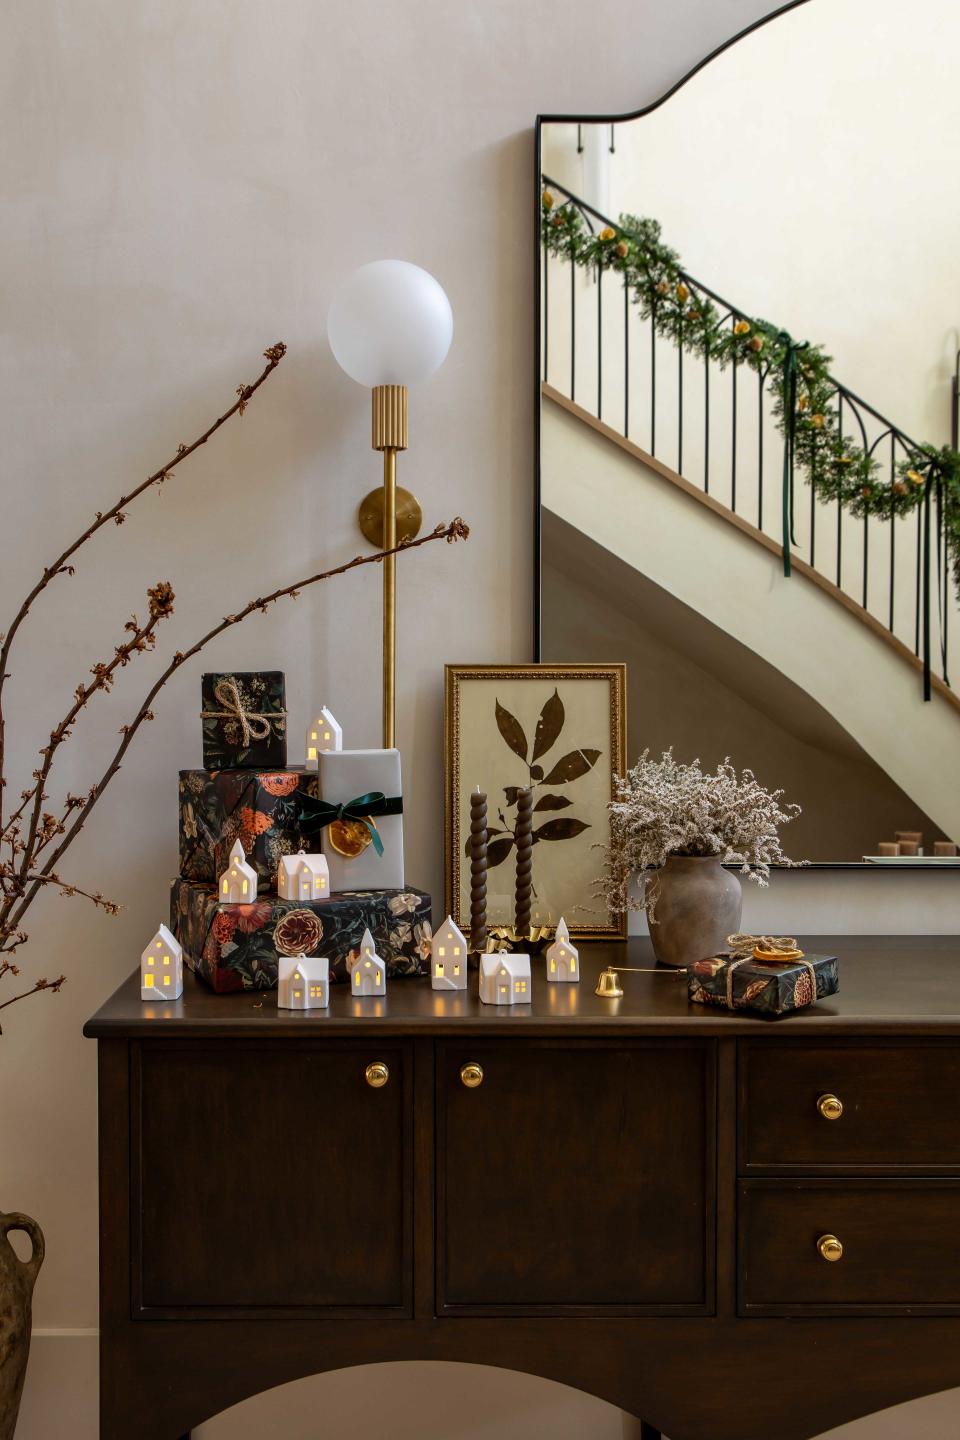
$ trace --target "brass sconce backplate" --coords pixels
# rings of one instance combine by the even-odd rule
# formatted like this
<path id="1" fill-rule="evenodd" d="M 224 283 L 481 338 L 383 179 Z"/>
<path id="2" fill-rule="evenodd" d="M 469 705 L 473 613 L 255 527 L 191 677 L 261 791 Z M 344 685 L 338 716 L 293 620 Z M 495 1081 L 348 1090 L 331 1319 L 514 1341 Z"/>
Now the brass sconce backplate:
<path id="1" fill-rule="evenodd" d="M 382 548 L 383 540 L 384 493 L 381 485 L 368 493 L 361 503 L 358 513 L 359 526 L 365 538 L 377 549 Z M 412 493 L 401 487 L 397 487 L 396 494 L 397 520 L 397 541 L 407 541 L 416 538 L 422 527 L 423 517 L 420 503 Z"/>

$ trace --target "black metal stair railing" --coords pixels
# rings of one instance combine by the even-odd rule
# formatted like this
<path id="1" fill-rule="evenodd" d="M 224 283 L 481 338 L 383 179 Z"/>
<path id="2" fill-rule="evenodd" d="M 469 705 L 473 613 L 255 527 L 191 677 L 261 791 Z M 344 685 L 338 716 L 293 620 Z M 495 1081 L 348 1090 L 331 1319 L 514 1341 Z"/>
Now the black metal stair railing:
<path id="1" fill-rule="evenodd" d="M 683 346 L 658 336 L 654 325 L 634 311 L 624 279 L 622 310 L 608 298 L 611 275 L 598 266 L 587 277 L 579 266 L 549 253 L 544 243 L 541 261 L 541 380 L 776 541 L 778 515 L 770 494 L 783 443 L 775 424 L 767 368 L 754 373 L 733 360 L 728 377 L 720 374 L 715 360 L 685 357 Z M 798 515 L 800 553 L 803 559 L 910 649 L 949 686 L 951 610 L 956 634 L 957 605 L 951 580 L 946 529 L 940 504 L 918 505 L 911 516 L 854 518 L 840 502 L 824 502 L 809 485 L 809 501 Z M 903 460 L 921 465 L 924 448 L 831 374 L 838 432 L 853 431 L 865 452 L 881 461 L 892 488 Z M 543 184 L 577 210 L 590 231 L 617 224 L 555 180 L 544 175 Z M 706 297 L 721 309 L 722 326 L 751 318 L 695 277 L 680 269 L 678 274 L 693 296 Z"/>

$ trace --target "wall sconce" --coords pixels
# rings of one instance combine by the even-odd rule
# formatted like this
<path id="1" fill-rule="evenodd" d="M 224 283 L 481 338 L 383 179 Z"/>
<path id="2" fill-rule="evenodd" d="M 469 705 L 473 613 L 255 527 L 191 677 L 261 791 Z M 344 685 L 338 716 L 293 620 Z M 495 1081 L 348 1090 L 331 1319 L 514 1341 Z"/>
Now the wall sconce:
<path id="1" fill-rule="evenodd" d="M 453 336 L 453 315 L 447 296 L 437 281 L 422 268 L 401 260 L 380 260 L 359 268 L 345 281 L 330 304 L 327 325 L 329 343 L 339 365 L 353 380 L 372 389 L 372 446 L 383 454 L 383 486 L 367 495 L 359 509 L 359 526 L 371 545 L 390 550 L 402 539 L 413 539 L 418 533 L 423 519 L 419 504 L 411 493 L 396 487 L 396 454 L 408 444 L 408 385 L 428 378 L 443 363 Z M 396 556 L 383 560 L 383 748 L 395 747 Z"/>

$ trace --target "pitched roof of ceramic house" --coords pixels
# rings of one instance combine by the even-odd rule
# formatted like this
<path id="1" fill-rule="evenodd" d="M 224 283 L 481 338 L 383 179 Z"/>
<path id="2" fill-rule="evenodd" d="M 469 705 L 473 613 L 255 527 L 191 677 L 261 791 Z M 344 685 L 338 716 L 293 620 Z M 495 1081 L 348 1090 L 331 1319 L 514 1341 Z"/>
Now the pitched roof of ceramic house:
<path id="1" fill-rule="evenodd" d="M 280 861 L 281 866 L 286 874 L 292 878 L 301 868 L 305 864 L 312 874 L 328 872 L 328 864 L 325 856 L 321 854 L 307 854 L 300 852 L 296 854 L 281 856 Z"/>
<path id="2" fill-rule="evenodd" d="M 182 947 L 165 924 L 161 923 L 148 945 L 144 947 L 144 954 L 159 941 L 174 954 L 180 955 Z"/>
<path id="3" fill-rule="evenodd" d="M 282 956 L 278 957 L 278 982 L 290 979 L 298 969 L 305 982 L 319 982 L 329 978 L 329 962 L 327 957 L 298 955 L 290 957 Z"/>
<path id="4" fill-rule="evenodd" d="M 465 946 L 466 942 L 464 934 L 449 915 L 442 924 L 434 933 L 435 938 L 443 938 L 444 934 L 450 932 L 451 936 Z"/>
<path id="5" fill-rule="evenodd" d="M 481 956 L 481 978 L 487 978 L 502 973 L 501 967 L 513 978 L 530 978 L 530 955 L 523 954 L 491 953 Z"/>

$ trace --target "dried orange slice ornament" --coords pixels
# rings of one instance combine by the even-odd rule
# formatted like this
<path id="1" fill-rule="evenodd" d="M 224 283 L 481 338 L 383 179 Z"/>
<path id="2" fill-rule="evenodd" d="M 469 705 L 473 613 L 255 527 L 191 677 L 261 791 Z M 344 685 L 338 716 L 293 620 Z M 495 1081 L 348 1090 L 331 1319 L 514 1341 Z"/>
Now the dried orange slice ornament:
<path id="1" fill-rule="evenodd" d="M 372 842 L 371 831 L 368 824 L 361 820 L 342 819 L 332 821 L 328 829 L 329 842 L 336 852 L 347 858 L 357 858 Z"/>

